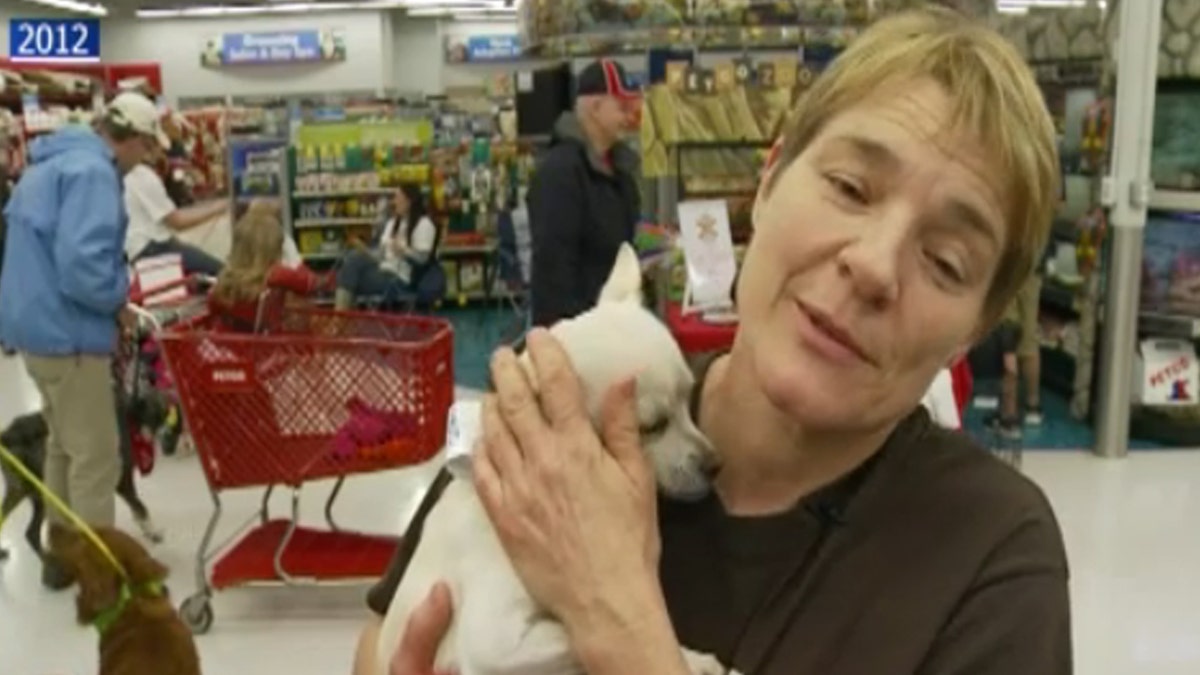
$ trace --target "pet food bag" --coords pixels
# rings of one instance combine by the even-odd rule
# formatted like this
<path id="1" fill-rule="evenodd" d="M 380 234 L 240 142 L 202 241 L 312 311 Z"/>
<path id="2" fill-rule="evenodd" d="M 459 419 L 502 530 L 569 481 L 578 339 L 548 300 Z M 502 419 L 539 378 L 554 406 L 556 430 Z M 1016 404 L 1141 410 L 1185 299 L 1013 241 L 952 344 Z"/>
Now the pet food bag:
<path id="1" fill-rule="evenodd" d="M 1135 361 L 1132 394 L 1135 403 L 1156 406 L 1197 405 L 1197 390 L 1200 386 L 1200 368 L 1192 342 L 1184 340 L 1152 339 L 1143 341 L 1140 346 L 1140 352 Z"/>

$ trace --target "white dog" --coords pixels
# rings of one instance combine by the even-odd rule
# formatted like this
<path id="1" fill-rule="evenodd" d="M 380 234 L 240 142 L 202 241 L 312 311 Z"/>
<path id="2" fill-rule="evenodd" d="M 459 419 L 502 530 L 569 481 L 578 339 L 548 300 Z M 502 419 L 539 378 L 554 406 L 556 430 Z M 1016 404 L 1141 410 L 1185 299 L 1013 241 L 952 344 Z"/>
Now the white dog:
<path id="1" fill-rule="evenodd" d="M 435 582 L 446 581 L 454 599 L 454 621 L 438 652 L 437 667 L 456 669 L 462 675 L 566 675 L 584 672 L 572 653 L 564 628 L 535 603 L 525 590 L 501 547 L 469 480 L 453 480 L 429 515 L 420 542 L 397 590 L 380 632 L 377 673 L 385 675 L 410 613 L 427 597 Z M 637 410 L 644 448 L 652 463 L 660 490 L 676 498 L 699 498 L 709 490 L 709 480 L 717 464 L 712 447 L 695 426 L 688 408 L 694 379 L 668 329 L 641 305 L 641 275 L 635 252 L 624 245 L 596 307 L 577 318 L 559 323 L 550 330 L 563 346 L 581 380 L 595 422 L 605 391 L 625 377 L 637 375 Z M 714 658 L 683 651 L 692 671 L 700 675 L 724 675 L 728 672 Z M 526 356 L 522 357 L 523 366 L 531 368 Z"/>

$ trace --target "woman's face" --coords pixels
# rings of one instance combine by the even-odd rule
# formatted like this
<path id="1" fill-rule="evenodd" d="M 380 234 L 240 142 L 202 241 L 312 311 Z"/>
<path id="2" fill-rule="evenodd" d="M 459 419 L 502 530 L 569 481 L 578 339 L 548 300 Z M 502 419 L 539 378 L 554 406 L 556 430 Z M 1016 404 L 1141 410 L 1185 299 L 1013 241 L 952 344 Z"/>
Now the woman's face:
<path id="1" fill-rule="evenodd" d="M 397 190 L 393 198 L 395 212 L 397 216 L 404 216 L 408 214 L 410 206 L 410 203 L 406 195 L 403 190 Z"/>
<path id="2" fill-rule="evenodd" d="M 917 81 L 882 92 L 830 120 L 802 154 L 782 172 L 770 193 L 761 193 L 755 209 L 755 232 L 738 286 L 738 307 L 742 322 L 737 348 L 748 350 L 756 378 L 770 401 L 808 430 L 839 431 L 880 428 L 913 410 L 938 370 L 966 351 L 977 333 L 985 299 L 1003 249 L 1006 230 L 1001 201 L 986 170 L 987 160 L 975 139 L 948 133 L 950 100 L 936 83 Z"/>

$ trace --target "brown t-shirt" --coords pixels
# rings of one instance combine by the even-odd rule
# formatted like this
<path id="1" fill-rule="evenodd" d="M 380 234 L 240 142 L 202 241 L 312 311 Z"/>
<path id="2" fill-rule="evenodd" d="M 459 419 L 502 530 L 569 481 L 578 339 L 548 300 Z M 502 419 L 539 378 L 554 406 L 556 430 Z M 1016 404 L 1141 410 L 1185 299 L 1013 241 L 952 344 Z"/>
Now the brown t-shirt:
<path id="1" fill-rule="evenodd" d="M 1033 483 L 959 433 L 938 428 L 920 408 L 899 425 L 879 453 L 853 473 L 810 496 L 788 512 L 766 517 L 741 518 L 728 515 L 715 496 L 697 503 L 660 502 L 662 545 L 661 581 L 680 644 L 710 654 L 747 675 L 1054 675 L 1072 673 L 1067 564 L 1061 534 L 1047 500 Z M 411 554 L 403 546 L 387 575 L 369 593 L 368 604 L 376 613 L 384 614 Z"/>

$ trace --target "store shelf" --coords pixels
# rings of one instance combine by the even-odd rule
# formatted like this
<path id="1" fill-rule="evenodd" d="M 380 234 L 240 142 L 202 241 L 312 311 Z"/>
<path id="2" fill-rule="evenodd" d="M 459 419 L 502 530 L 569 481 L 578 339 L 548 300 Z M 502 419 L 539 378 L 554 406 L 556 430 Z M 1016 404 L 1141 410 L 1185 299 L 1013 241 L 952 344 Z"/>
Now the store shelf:
<path id="1" fill-rule="evenodd" d="M 307 229 L 325 227 L 339 227 L 369 225 L 374 225 L 377 221 L 373 218 L 323 218 L 319 219 L 302 219 L 295 221 L 294 226 L 297 229 Z"/>
<path id="2" fill-rule="evenodd" d="M 1152 194 L 1150 201 L 1150 208 L 1158 210 L 1171 211 L 1196 212 L 1200 213 L 1200 191 L 1168 190 L 1155 189 Z"/>
<path id="3" fill-rule="evenodd" d="M 38 102 L 40 107 L 61 106 L 89 109 L 92 107 L 94 95 L 90 93 L 66 93 L 40 92 L 36 94 Z M 5 92 L 0 94 L 0 106 L 18 110 L 23 109 L 24 99 L 20 92 Z"/>
<path id="4" fill-rule="evenodd" d="M 1200 339 L 1200 317 L 1195 317 L 1154 312 L 1142 312 L 1139 316 L 1139 332 L 1160 338 Z"/>
<path id="5" fill-rule="evenodd" d="M 448 257 L 488 254 L 495 252 L 497 248 L 497 244 L 480 244 L 478 245 L 465 245 L 445 246 L 440 248 L 438 252 L 439 256 Z"/>
<path id="6" fill-rule="evenodd" d="M 363 188 L 359 189 L 355 189 L 309 192 L 294 192 L 293 197 L 297 199 L 310 199 L 335 198 L 361 196 L 386 196 L 394 194 L 398 188 Z"/>

